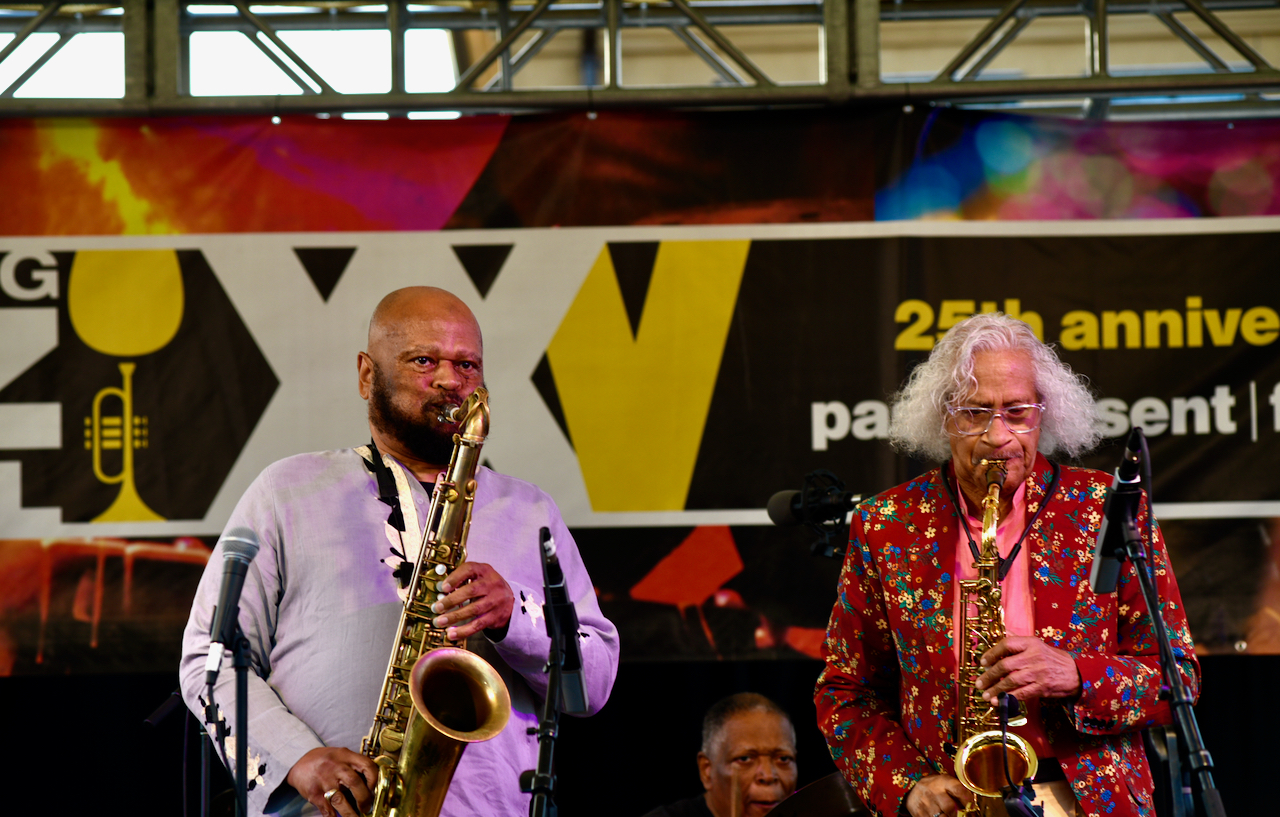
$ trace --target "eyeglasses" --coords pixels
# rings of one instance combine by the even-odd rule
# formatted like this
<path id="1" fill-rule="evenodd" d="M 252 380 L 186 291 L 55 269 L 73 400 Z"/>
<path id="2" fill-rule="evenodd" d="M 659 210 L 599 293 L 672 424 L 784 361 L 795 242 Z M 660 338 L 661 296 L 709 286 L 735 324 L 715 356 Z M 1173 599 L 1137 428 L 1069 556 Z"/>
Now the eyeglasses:
<path id="1" fill-rule="evenodd" d="M 957 406 L 948 406 L 947 411 L 950 415 L 955 434 L 963 436 L 975 436 L 987 433 L 996 417 L 1000 417 L 1008 430 L 1016 434 L 1026 434 L 1039 428 L 1044 405 L 1036 403 L 1007 406 L 997 410 L 989 408 Z"/>

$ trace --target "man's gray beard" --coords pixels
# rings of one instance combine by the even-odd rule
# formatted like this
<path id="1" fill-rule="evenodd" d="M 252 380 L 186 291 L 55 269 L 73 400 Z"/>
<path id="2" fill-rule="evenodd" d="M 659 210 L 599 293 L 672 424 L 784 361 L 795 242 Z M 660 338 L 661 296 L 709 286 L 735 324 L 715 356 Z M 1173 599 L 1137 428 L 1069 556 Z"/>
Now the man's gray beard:
<path id="1" fill-rule="evenodd" d="M 452 426 L 437 425 L 435 418 L 438 407 L 425 402 L 416 416 L 404 411 L 395 405 L 379 371 L 375 365 L 369 405 L 370 422 L 383 434 L 395 440 L 413 456 L 428 464 L 444 466 L 450 461 L 454 447 Z"/>

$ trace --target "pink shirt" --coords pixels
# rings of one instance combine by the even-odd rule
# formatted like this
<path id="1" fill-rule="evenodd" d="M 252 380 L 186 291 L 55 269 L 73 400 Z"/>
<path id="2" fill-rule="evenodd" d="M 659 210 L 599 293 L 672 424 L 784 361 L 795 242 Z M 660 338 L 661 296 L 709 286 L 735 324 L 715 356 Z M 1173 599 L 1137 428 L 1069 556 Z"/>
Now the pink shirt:
<path id="1" fill-rule="evenodd" d="M 1001 586 L 1005 629 L 1008 635 L 1032 636 L 1035 632 L 1034 594 L 1031 585 L 1030 557 L 1025 542 Z M 997 526 L 997 549 L 1001 557 L 1007 557 L 1024 532 L 1027 520 L 1024 483 L 1020 484 L 1012 499 L 1012 510 Z M 955 551 L 953 621 L 959 622 L 961 614 L 960 605 L 959 579 L 974 580 L 978 576 L 968 539 L 958 526 Z M 1040 758 L 1055 756 L 1046 738 L 1039 717 L 1039 701 L 1021 701 L 1028 718 L 1027 725 L 1010 729 L 1027 740 Z M 982 523 L 980 509 L 977 519 L 970 515 L 967 499 L 962 491 L 957 491 L 962 518 L 968 525 L 974 541 L 981 548 Z M 958 665 L 960 661 L 960 644 L 958 638 L 953 638 L 953 649 Z"/>

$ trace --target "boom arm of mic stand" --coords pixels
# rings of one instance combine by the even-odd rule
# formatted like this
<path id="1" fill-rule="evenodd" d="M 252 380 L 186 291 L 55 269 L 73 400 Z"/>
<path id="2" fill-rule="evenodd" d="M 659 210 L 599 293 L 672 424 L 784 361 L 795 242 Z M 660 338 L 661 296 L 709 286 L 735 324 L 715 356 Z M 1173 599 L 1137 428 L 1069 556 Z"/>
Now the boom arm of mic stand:
<path id="1" fill-rule="evenodd" d="M 1221 796 L 1214 783 L 1212 775 L 1213 765 L 1211 757 L 1202 740 L 1194 714 L 1192 701 L 1178 669 L 1169 635 L 1166 629 L 1157 592 L 1147 562 L 1145 548 L 1134 514 L 1126 514 L 1124 520 L 1125 556 L 1133 561 L 1139 582 L 1151 619 L 1160 655 L 1160 663 L 1173 719 L 1180 744 L 1185 747 L 1190 768 L 1197 781 L 1205 817 L 1225 817 Z M 1169 751 L 1178 751 L 1176 746 Z"/>

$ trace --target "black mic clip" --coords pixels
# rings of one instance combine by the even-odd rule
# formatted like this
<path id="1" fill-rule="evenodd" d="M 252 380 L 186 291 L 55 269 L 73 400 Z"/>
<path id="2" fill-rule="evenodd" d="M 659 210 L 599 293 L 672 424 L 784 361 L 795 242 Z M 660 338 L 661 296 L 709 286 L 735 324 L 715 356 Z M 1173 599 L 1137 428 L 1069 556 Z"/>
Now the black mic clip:
<path id="1" fill-rule="evenodd" d="M 844 482 L 830 470 L 820 469 L 805 475 L 801 498 L 803 508 L 813 508 L 824 504 L 841 503 L 848 493 Z M 810 545 L 811 554 L 816 555 L 820 553 L 825 557 L 843 559 L 847 551 L 848 527 L 842 513 L 838 518 L 829 518 L 821 521 L 809 520 L 804 524 L 818 535 L 819 539 Z"/>
<path id="2" fill-rule="evenodd" d="M 844 482 L 830 470 L 818 469 L 805 475 L 802 491 L 793 490 L 778 492 L 771 497 L 768 504 L 768 515 L 775 525 L 784 526 L 802 524 L 818 535 L 818 539 L 810 545 L 811 554 L 843 559 L 847 548 L 847 514 L 861 498 L 846 491 Z"/>
<path id="3" fill-rule="evenodd" d="M 1035 795 L 1034 789 L 1030 780 L 1025 780 L 1021 787 L 1007 786 L 1003 788 L 1001 792 L 1007 814 L 1011 817 L 1043 817 L 1044 807 L 1033 802 Z"/>
<path id="4" fill-rule="evenodd" d="M 1007 693 L 1000 693 L 996 705 L 999 716 L 1003 722 L 1011 721 L 1018 717 L 1022 714 L 1022 708 L 1018 699 L 1014 696 Z"/>

